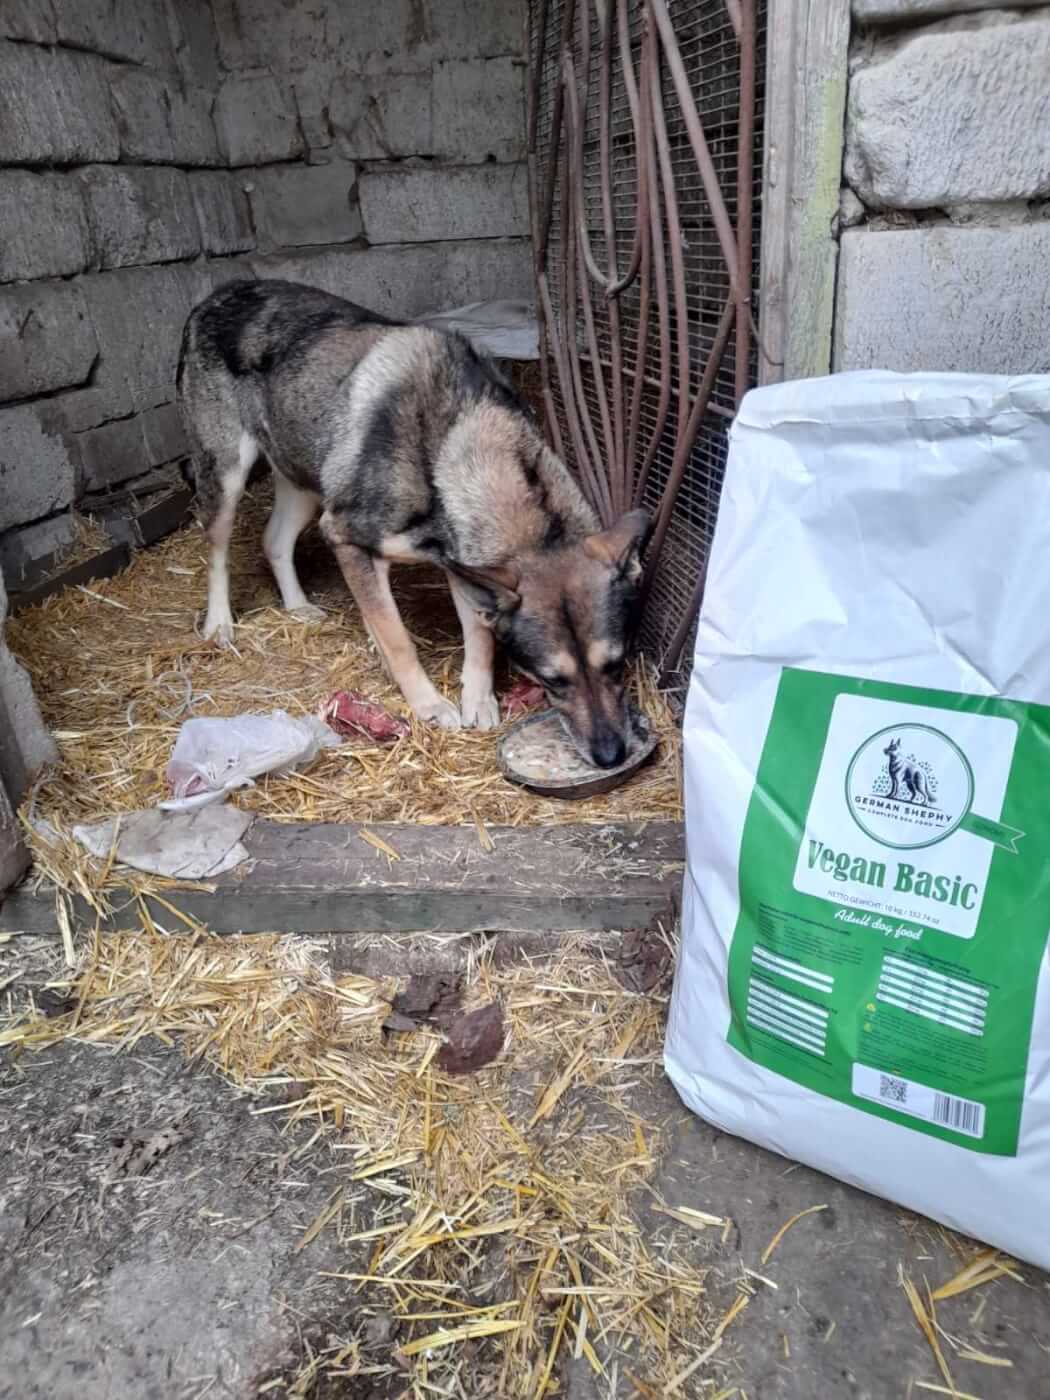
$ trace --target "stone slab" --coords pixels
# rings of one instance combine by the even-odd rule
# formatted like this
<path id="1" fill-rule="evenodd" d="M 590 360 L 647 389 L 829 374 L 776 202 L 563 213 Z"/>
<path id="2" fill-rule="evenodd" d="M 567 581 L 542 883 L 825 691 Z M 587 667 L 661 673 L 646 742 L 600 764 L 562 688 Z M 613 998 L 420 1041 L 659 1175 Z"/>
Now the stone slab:
<path id="1" fill-rule="evenodd" d="M 835 369 L 940 370 L 1014 374 L 1050 372 L 1050 223 L 1044 222 L 993 229 L 938 226 L 896 231 L 850 230 L 842 236 L 836 316 Z"/>
<path id="2" fill-rule="evenodd" d="M 218 42 L 210 0 L 178 0 L 177 4 L 171 4 L 169 15 L 175 61 L 180 73 L 185 80 L 211 90 L 217 87 L 221 77 L 218 60 Z"/>
<path id="3" fill-rule="evenodd" d="M 868 207 L 894 209 L 929 209 L 968 203 L 1034 199 L 1050 193 L 1050 8 L 1027 15 L 1001 12 L 978 18 L 948 20 L 875 44 L 870 63 L 854 71 L 849 86 L 845 177 Z"/>
<path id="4" fill-rule="evenodd" d="M 82 271 L 90 262 L 91 248 L 81 189 L 76 180 L 66 175 L 32 173 L 25 170 L 10 169 L 0 171 L 0 207 L 3 211 L 3 235 L 0 239 L 0 282 L 7 281 L 69 275 Z"/>
<path id="5" fill-rule="evenodd" d="M 344 155 L 352 159 L 375 160 L 431 154 L 434 150 L 434 127 L 432 105 L 434 81 L 430 72 L 417 73 L 392 73 L 378 78 L 359 74 L 341 75 L 333 81 L 328 104 L 328 115 L 337 145 Z"/>
<path id="6" fill-rule="evenodd" d="M 368 170 L 360 176 L 359 195 L 366 236 L 370 244 L 379 244 L 525 236 L 529 228 L 527 171 L 524 164 L 488 165 L 474 166 Z"/>
<path id="7" fill-rule="evenodd" d="M 490 828 L 493 850 L 482 850 L 474 827 L 429 827 L 395 824 L 365 828 L 323 823 L 285 824 L 257 820 L 243 839 L 251 860 L 210 882 L 213 892 L 181 888 L 171 896 L 183 912 L 218 933 L 292 930 L 301 933 L 364 929 L 395 932 L 417 930 L 449 935 L 472 931 L 589 930 L 644 926 L 656 917 L 672 919 L 681 884 L 685 844 L 680 823 L 568 826 L 552 829 Z M 0 910 L 0 929 L 47 933 L 56 927 L 53 893 L 22 889 Z M 361 831 L 369 830 L 390 844 L 401 857 L 395 862 L 366 842 Z M 113 927 L 134 926 L 134 900 L 114 916 Z"/>
<path id="8" fill-rule="evenodd" d="M 291 0 L 276 6 L 272 0 L 213 0 L 221 64 L 232 71 L 277 66 L 288 72 L 316 71 L 321 65 L 359 69 L 362 61 L 373 54 L 381 57 L 386 68 L 393 67 L 392 57 L 400 66 L 420 49 L 425 59 L 430 28 L 426 7 L 417 0 L 355 0 Z M 494 0 L 473 7 L 480 15 Z"/>
<path id="9" fill-rule="evenodd" d="M 0 400 L 18 400 L 81 384 L 88 379 L 100 349 L 79 288 L 75 282 L 47 282 L 13 285 L 0 290 Z"/>
<path id="10" fill-rule="evenodd" d="M 249 250 L 255 247 L 255 236 L 252 226 L 249 199 L 243 187 L 248 176 L 222 171 L 193 171 L 188 175 L 189 187 L 196 211 L 203 252 L 211 254 L 227 254 Z"/>
<path id="11" fill-rule="evenodd" d="M 112 83 L 113 108 L 116 118 L 122 157 L 125 161 L 210 166 L 218 165 L 221 161 L 212 114 L 212 97 L 202 89 L 177 80 L 166 79 L 140 69 L 122 68 L 114 72 Z"/>
<path id="12" fill-rule="evenodd" d="M 362 235 L 362 220 L 356 197 L 357 166 L 342 160 L 323 165 L 292 164 L 263 167 L 253 171 L 245 184 L 249 191 L 254 226 L 261 246 L 271 248 L 310 246 L 352 241 Z"/>
<path id="13" fill-rule="evenodd" d="M 143 473 L 150 465 L 140 417 L 133 417 L 116 421 L 87 431 L 78 435 L 84 489 L 88 491 L 104 490 Z"/>
<path id="14" fill-rule="evenodd" d="M 77 172 L 84 192 L 88 221 L 98 262 L 105 269 L 175 261 L 197 255 L 201 246 L 197 216 L 185 172 L 171 167 L 94 165 Z"/>
<path id="15" fill-rule="evenodd" d="M 162 68 L 171 66 L 174 58 L 165 0 L 50 0 L 54 12 L 58 42 L 75 48 L 86 49 L 117 59 Z"/>
<path id="16" fill-rule="evenodd" d="M 76 479 L 76 447 L 45 405 L 24 404 L 0 409 L 0 531 L 45 517 L 70 505 L 74 495 Z"/>
<path id="17" fill-rule="evenodd" d="M 214 115 L 221 153 L 230 166 L 254 165 L 272 161 L 295 159 L 305 152 L 292 89 L 269 74 L 248 77 L 232 76 L 221 85 L 215 100 Z"/>
<path id="18" fill-rule="evenodd" d="M 0 38 L 9 38 L 41 44 L 54 44 L 57 38 L 54 15 L 50 0 L 5 0 L 0 9 Z"/>
<path id="19" fill-rule="evenodd" d="M 108 94 L 108 64 L 96 55 L 0 41 L 0 163 L 21 164 L 69 163 L 79 161 L 115 161 L 119 154 L 119 142 Z"/>
<path id="20" fill-rule="evenodd" d="M 485 60 L 475 59 L 443 62 L 435 66 L 433 80 L 433 153 L 443 158 L 462 161 L 494 160 L 498 162 L 518 161 L 525 158 L 525 64 L 517 58 L 504 57 Z"/>
<path id="21" fill-rule="evenodd" d="M 903 24 L 923 22 L 950 14 L 960 14 L 1002 8 L 1001 0 L 853 0 L 852 11 L 857 22 L 864 24 Z M 1009 6 L 1011 10 L 1035 8 L 1045 4 L 1045 0 L 1013 0 Z"/>
<path id="22" fill-rule="evenodd" d="M 282 277 L 317 286 L 389 316 L 410 318 L 480 300 L 528 300 L 534 295 L 531 250 L 528 240 L 504 240 L 457 241 L 438 245 L 411 244 L 359 249 L 334 248 L 307 253 L 252 258 L 252 267 L 258 277 Z"/>

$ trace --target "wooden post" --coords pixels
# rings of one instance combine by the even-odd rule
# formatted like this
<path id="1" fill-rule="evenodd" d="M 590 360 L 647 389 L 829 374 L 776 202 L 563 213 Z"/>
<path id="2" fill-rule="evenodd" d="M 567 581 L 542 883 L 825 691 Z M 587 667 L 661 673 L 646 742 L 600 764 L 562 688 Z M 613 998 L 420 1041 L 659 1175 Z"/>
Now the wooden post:
<path id="1" fill-rule="evenodd" d="M 838 253 L 837 227 L 844 135 L 850 12 L 849 0 L 769 0 L 760 288 L 759 383 L 829 374 L 831 370 L 835 290 Z"/>

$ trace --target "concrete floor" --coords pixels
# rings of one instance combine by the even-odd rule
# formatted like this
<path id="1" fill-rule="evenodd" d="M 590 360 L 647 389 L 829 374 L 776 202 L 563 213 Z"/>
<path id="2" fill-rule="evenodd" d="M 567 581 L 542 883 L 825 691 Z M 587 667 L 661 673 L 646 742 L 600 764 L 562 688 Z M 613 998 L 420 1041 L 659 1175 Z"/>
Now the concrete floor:
<path id="1" fill-rule="evenodd" d="M 67 1044 L 0 1065 L 0 1258 L 0 1396 L 20 1400 L 195 1400 L 285 1395 L 310 1352 L 365 1331 L 375 1377 L 297 1392 L 317 1400 L 338 1396 L 369 1400 L 402 1394 L 382 1317 L 355 1313 L 355 1294 L 322 1271 L 352 1271 L 364 1262 L 367 1244 L 349 1250 L 328 1231 L 301 1249 L 302 1233 L 328 1202 L 344 1164 L 323 1144 L 280 1132 L 279 1115 L 260 1116 L 224 1081 L 157 1043 L 125 1054 Z M 959 1244 L 944 1232 L 883 1202 L 713 1130 L 686 1111 L 663 1078 L 645 1089 L 645 1117 L 666 1123 L 665 1148 L 652 1185 L 667 1202 L 701 1207 L 735 1222 L 725 1241 L 717 1230 L 674 1240 L 711 1268 L 709 1287 L 717 1310 L 729 1308 L 749 1267 L 776 1285 L 761 1283 L 709 1368 L 679 1393 L 704 1397 L 734 1386 L 745 1400 L 919 1400 L 942 1381 L 901 1289 L 897 1270 L 935 1286 L 960 1268 Z M 945 1343 L 959 1392 L 984 1399 L 1050 1396 L 1050 1278 L 1024 1267 L 1022 1283 L 1006 1278 L 939 1306 L 938 1320 L 949 1334 L 1013 1364 L 1003 1369 L 960 1360 Z M 104 1185 L 116 1139 L 148 1135 L 174 1123 L 184 1135 L 147 1176 Z M 668 1223 L 643 1192 L 637 1202 L 637 1222 L 655 1244 L 669 1237 Z M 767 1266 L 759 1263 L 763 1249 L 788 1217 L 816 1203 L 828 1206 L 790 1229 Z M 579 1398 L 608 1394 L 572 1366 L 562 1378 L 562 1395 Z"/>

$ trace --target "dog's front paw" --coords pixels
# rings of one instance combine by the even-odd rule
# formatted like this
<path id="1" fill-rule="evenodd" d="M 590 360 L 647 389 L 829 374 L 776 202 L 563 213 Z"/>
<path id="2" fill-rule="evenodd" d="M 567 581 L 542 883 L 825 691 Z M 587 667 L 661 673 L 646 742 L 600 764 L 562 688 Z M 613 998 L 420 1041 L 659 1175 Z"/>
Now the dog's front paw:
<path id="1" fill-rule="evenodd" d="M 462 698 L 462 719 L 465 727 L 481 730 L 490 730 L 499 726 L 501 719 L 498 701 L 492 693 L 473 696 L 464 691 Z"/>
<path id="2" fill-rule="evenodd" d="M 205 619 L 202 630 L 204 640 L 214 640 L 217 646 L 221 648 L 228 648 L 233 645 L 234 631 L 234 623 L 230 613 L 213 615 L 209 612 Z"/>
<path id="3" fill-rule="evenodd" d="M 439 727 L 448 730 L 457 730 L 463 727 L 459 709 L 451 702 L 438 695 L 414 707 L 416 715 L 423 721 L 435 724 Z"/>
<path id="4" fill-rule="evenodd" d="M 326 620 L 327 615 L 323 609 L 313 604 L 305 603 L 288 610 L 290 618 L 303 623 L 318 623 Z"/>

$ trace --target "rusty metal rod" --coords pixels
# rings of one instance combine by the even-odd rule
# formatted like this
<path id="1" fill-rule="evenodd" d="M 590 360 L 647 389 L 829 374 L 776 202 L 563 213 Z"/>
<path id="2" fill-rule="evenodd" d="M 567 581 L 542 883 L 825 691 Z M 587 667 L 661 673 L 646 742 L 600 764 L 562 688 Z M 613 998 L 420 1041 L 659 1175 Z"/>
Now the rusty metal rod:
<path id="1" fill-rule="evenodd" d="M 539 225 L 539 243 L 535 254 L 541 261 L 545 261 L 548 247 L 557 181 L 559 153 L 563 115 L 564 88 L 560 81 L 556 85 L 552 115 L 550 169 Z M 575 0 L 566 0 L 558 52 L 559 56 L 570 46 Z M 537 69 L 542 69 L 542 58 Z"/>
<path id="2" fill-rule="evenodd" d="M 599 90 L 599 162 L 601 185 L 603 228 L 605 239 L 608 287 L 618 282 L 617 262 L 617 229 L 612 193 L 611 134 L 611 91 L 613 36 L 613 0 L 596 0 L 599 6 L 601 43 Z M 613 415 L 613 454 L 609 462 L 612 485 L 612 504 L 616 516 L 627 510 L 627 465 L 624 453 L 624 396 L 622 390 L 622 344 L 619 299 L 609 297 L 607 308 L 611 365 L 611 392 Z"/>

